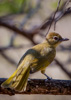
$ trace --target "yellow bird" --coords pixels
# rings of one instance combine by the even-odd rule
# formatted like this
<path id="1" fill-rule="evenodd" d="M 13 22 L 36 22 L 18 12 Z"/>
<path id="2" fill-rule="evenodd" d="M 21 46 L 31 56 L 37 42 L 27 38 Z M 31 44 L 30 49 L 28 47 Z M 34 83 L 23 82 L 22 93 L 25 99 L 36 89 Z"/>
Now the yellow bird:
<path id="1" fill-rule="evenodd" d="M 13 89 L 17 91 L 24 91 L 26 87 L 28 78 L 30 74 L 32 74 L 38 71 L 42 71 L 40 72 L 45 75 L 47 78 L 48 79 L 52 79 L 46 75 L 45 72 L 47 66 L 54 60 L 56 53 L 56 48 L 61 42 L 69 40 L 70 39 L 65 38 L 65 39 L 61 37 L 58 33 L 52 32 L 48 34 L 44 42 L 33 47 L 26 51 L 26 52 L 23 56 L 19 62 L 17 70 L 11 75 L 11 77 L 1 84 L 1 87 L 4 88 L 9 88 Z"/>

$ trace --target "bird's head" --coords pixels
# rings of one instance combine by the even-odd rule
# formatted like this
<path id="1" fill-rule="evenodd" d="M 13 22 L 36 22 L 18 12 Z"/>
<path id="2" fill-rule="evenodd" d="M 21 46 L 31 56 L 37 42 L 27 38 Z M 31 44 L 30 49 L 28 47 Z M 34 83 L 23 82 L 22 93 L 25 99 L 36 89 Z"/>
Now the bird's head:
<path id="1" fill-rule="evenodd" d="M 61 35 L 57 34 L 59 33 L 52 32 L 48 34 L 46 38 L 46 40 L 48 43 L 48 44 L 53 46 L 56 47 L 62 42 L 64 41 L 68 41 L 70 39 L 66 38 L 62 38 Z"/>

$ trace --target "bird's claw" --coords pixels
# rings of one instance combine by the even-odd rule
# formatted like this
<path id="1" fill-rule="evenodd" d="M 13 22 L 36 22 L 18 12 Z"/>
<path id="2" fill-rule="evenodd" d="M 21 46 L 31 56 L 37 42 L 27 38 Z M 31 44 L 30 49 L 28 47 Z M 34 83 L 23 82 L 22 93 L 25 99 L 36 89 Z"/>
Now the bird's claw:
<path id="1" fill-rule="evenodd" d="M 46 83 L 49 79 L 49 81 L 53 79 L 49 77 L 50 78 L 45 79 L 45 81 Z"/>
<path id="2" fill-rule="evenodd" d="M 28 82 L 29 81 L 32 79 L 28 78 Z"/>
<path id="3" fill-rule="evenodd" d="M 51 77 L 47 77 L 47 80 L 52 80 L 52 78 Z"/>

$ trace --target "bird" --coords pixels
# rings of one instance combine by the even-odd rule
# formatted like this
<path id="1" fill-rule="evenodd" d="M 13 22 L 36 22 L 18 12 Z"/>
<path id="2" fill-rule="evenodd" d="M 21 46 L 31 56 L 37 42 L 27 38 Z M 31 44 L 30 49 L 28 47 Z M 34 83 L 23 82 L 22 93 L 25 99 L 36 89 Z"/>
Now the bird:
<path id="1" fill-rule="evenodd" d="M 40 72 L 46 76 L 48 80 L 52 80 L 51 79 L 45 72 L 46 69 L 49 64 L 52 64 L 50 63 L 54 60 L 56 53 L 56 48 L 60 43 L 64 41 L 68 41 L 70 39 L 66 38 L 62 38 L 62 36 L 55 32 L 50 32 L 46 37 L 44 41 L 42 43 L 38 44 L 27 50 L 20 60 L 18 64 L 18 68 L 16 70 L 6 81 L 1 84 L 1 87 L 4 88 L 9 88 L 16 91 L 20 91 L 21 92 L 26 90 L 27 82 L 30 75 L 34 75 L 32 74 L 39 71 L 42 71 Z"/>

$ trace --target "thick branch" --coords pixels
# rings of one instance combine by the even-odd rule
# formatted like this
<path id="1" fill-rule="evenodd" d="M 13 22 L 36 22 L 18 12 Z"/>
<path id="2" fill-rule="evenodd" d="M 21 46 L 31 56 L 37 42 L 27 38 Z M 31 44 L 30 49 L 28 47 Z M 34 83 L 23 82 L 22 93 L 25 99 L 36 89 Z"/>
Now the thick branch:
<path id="1" fill-rule="evenodd" d="M 17 94 L 46 94 L 51 95 L 49 94 L 54 95 L 71 95 L 71 80 L 53 80 L 39 79 L 32 79 L 28 81 L 28 83 L 26 91 L 22 92 L 17 92 L 10 89 L 3 89 L 0 87 L 0 94 L 14 95 Z M 0 79 L 0 84 L 1 86 L 1 83 L 5 81 L 7 79 Z"/>
<path id="2" fill-rule="evenodd" d="M 30 40 L 32 40 L 30 41 L 34 44 L 37 44 L 33 41 L 33 37 L 32 39 L 30 32 L 31 34 L 31 32 L 24 30 L 22 30 L 18 28 L 13 25 L 11 25 L 1 20 L 0 21 L 0 26 L 6 27 L 7 28 L 11 30 L 16 32 L 21 35 L 24 36 Z"/>

